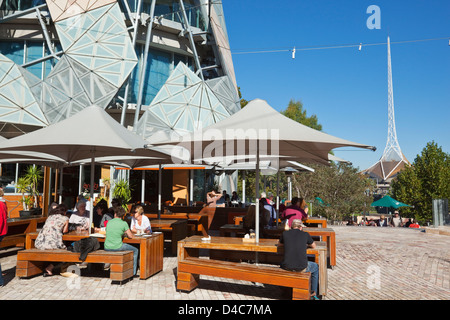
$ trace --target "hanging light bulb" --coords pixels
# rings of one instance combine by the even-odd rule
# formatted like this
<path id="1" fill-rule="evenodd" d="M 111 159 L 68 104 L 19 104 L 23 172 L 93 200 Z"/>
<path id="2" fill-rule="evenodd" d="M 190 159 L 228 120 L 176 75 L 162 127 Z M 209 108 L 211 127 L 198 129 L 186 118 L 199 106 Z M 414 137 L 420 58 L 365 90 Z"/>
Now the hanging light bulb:
<path id="1" fill-rule="evenodd" d="M 295 54 L 296 50 L 295 46 L 292 51 L 292 59 L 295 59 Z"/>

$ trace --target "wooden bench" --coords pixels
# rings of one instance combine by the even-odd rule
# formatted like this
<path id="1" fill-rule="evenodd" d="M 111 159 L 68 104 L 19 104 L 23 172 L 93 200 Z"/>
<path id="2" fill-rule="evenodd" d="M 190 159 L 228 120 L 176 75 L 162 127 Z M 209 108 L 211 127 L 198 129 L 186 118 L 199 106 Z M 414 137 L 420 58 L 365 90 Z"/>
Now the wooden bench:
<path id="1" fill-rule="evenodd" d="M 180 220 L 187 220 L 188 232 L 189 236 L 192 235 L 199 235 L 208 236 L 208 216 L 204 214 L 178 212 L 180 213 L 160 214 L 159 219 Z M 154 219 L 158 219 L 158 214 L 147 213 L 145 214 L 150 220 Z"/>
<path id="2" fill-rule="evenodd" d="M 70 262 L 77 263 L 81 262 L 79 259 L 80 253 L 68 251 L 63 249 L 50 250 L 28 249 L 17 252 L 16 277 L 29 277 L 40 274 L 42 273 L 49 262 Z M 88 254 L 85 262 L 90 263 L 110 263 L 110 279 L 113 281 L 119 281 L 121 282 L 132 277 L 133 277 L 133 251 L 120 251 L 114 252 L 101 250 L 97 250 Z"/>
<path id="3" fill-rule="evenodd" d="M 3 248 L 15 246 L 24 246 L 26 241 L 26 235 L 31 232 L 36 232 L 38 225 L 45 223 L 47 217 L 32 217 L 34 218 L 22 219 L 7 219 L 8 231 L 6 235 L 0 243 L 0 248 Z"/>
<path id="4" fill-rule="evenodd" d="M 310 300 L 310 278 L 311 274 L 308 272 L 295 272 L 287 271 L 277 267 L 265 266 L 225 261 L 221 261 L 192 257 L 188 257 L 178 262 L 177 289 L 184 291 L 190 291 L 196 288 L 199 282 L 199 275 L 204 275 L 220 277 L 255 282 L 292 288 L 292 300 Z"/>
<path id="5" fill-rule="evenodd" d="M 22 234 L 8 235 L 4 237 L 2 241 L 0 243 L 0 248 L 13 247 L 13 246 L 22 245 L 22 247 L 25 243 L 26 235 L 25 233 Z"/>

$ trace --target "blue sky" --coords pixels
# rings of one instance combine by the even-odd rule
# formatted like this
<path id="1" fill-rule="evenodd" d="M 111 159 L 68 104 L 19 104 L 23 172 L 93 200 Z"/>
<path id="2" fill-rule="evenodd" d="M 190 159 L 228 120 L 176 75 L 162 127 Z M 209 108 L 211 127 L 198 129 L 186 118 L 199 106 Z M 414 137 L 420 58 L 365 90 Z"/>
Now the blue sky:
<path id="1" fill-rule="evenodd" d="M 390 35 L 396 128 L 399 144 L 407 159 L 412 163 L 429 141 L 435 141 L 446 152 L 450 152 L 450 17 L 450 1 L 446 0 L 381 0 L 348 0 L 344 1 L 328 0 L 313 1 L 309 0 L 222 0 L 237 82 L 246 101 L 258 98 L 264 99 L 277 110 L 285 110 L 290 99 L 301 100 L 309 115 L 316 114 L 325 132 L 349 140 L 378 147 L 376 152 L 350 148 L 335 149 L 335 155 L 353 162 L 354 167 L 366 169 L 379 160 L 386 145 L 388 116 L 387 45 L 363 46 L 361 51 L 356 48 L 348 48 L 299 51 L 301 47 L 308 48 L 332 45 L 385 43 Z M 377 5 L 380 9 L 380 29 L 369 29 L 366 23 L 371 15 L 365 12 L 370 5 Z M 396 41 L 443 38 L 448 37 L 442 40 L 395 44 Z M 264 53 L 260 51 L 281 50 L 290 50 L 296 46 L 296 58 L 292 59 L 290 51 Z M 252 51 L 260 53 L 237 54 Z"/>

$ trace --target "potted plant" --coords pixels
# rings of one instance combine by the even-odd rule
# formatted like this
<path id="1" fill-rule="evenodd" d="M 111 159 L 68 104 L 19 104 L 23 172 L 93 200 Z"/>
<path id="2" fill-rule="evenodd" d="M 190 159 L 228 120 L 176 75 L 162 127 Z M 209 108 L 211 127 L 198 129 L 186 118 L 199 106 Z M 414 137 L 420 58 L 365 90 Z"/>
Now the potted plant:
<path id="1" fill-rule="evenodd" d="M 33 214 L 39 214 L 43 211 L 40 207 L 39 198 L 38 184 L 42 178 L 42 173 L 40 169 L 36 166 L 29 166 L 26 170 L 26 174 L 22 177 L 18 179 L 16 187 L 21 194 L 22 192 L 22 198 L 23 210 L 19 212 L 21 217 L 26 216 Z M 27 192 L 28 196 L 25 195 Z"/>
<path id="2" fill-rule="evenodd" d="M 113 192 L 113 198 L 115 198 L 119 200 L 123 208 L 128 211 L 128 204 L 131 200 L 131 189 L 128 181 L 126 180 L 120 180 L 115 184 Z"/>
<path id="3" fill-rule="evenodd" d="M 30 202 L 29 201 L 29 196 L 24 195 L 29 192 L 29 187 L 28 183 L 24 177 L 20 177 L 22 178 L 19 178 L 16 184 L 16 190 L 22 194 L 22 208 L 24 209 L 19 211 L 20 217 L 26 217 L 31 215 L 31 211 L 29 209 Z"/>

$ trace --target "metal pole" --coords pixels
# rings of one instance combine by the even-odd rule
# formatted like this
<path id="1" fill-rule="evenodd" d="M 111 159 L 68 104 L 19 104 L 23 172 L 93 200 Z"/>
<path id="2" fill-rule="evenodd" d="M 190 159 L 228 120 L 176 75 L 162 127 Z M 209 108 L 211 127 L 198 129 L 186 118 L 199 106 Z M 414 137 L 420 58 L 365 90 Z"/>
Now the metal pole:
<path id="1" fill-rule="evenodd" d="M 277 190 L 276 207 L 276 227 L 278 227 L 279 213 L 279 205 L 280 201 L 279 192 L 279 185 L 280 179 L 279 175 L 280 171 L 278 169 L 277 174 Z"/>
<path id="2" fill-rule="evenodd" d="M 125 121 L 127 106 L 128 95 L 130 80 L 130 76 L 127 80 L 127 84 L 125 88 L 124 99 L 121 116 L 121 120 L 119 124 L 124 125 Z M 135 47 L 137 35 L 138 26 L 138 22 L 140 18 L 141 0 L 139 0 L 135 18 L 135 21 L 133 25 L 134 28 L 133 33 L 132 43 L 133 47 Z M 127 1 L 122 1 L 127 4 Z"/>
<path id="3" fill-rule="evenodd" d="M 259 155 L 259 141 L 257 141 L 257 147 L 256 162 L 255 183 L 255 195 L 256 199 L 255 204 L 256 202 L 255 215 L 255 228 L 256 242 L 258 245 L 259 241 L 259 191 L 259 169 L 260 165 L 259 160 L 260 162 Z"/>
<path id="4" fill-rule="evenodd" d="M 189 24 L 184 5 L 183 0 L 179 0 L 180 5 L 183 16 L 184 24 L 184 28 L 188 33 L 192 51 L 194 56 L 194 60 L 196 64 L 197 70 L 198 72 L 200 69 L 200 77 L 204 82 L 204 77 L 202 72 L 201 71 L 201 67 L 196 48 L 193 37 L 192 31 Z"/>
<path id="5" fill-rule="evenodd" d="M 60 171 L 59 192 L 59 204 L 62 204 L 62 200 L 63 186 L 63 167 L 61 167 Z"/>
<path id="6" fill-rule="evenodd" d="M 291 177 L 289 174 L 287 178 L 288 180 L 288 200 L 291 201 L 292 199 L 292 186 Z"/>
<path id="7" fill-rule="evenodd" d="M 194 179 L 193 181 L 194 175 L 194 171 L 192 168 L 190 171 L 190 184 L 189 201 L 189 205 L 192 206 L 194 201 L 193 202 L 194 196 Z"/>
<path id="8" fill-rule="evenodd" d="M 38 7 L 35 7 L 36 14 L 39 21 L 41 25 L 41 27 L 43 31 L 44 37 L 51 54 L 55 59 L 59 60 L 59 57 L 57 57 L 52 47 L 52 44 L 49 36 L 48 31 L 43 20 L 42 19 L 41 14 Z"/>
<path id="9" fill-rule="evenodd" d="M 37 9 L 43 9 L 47 7 L 47 5 L 45 2 L 44 4 L 21 11 L 18 12 L 7 16 L 0 19 L 0 23 L 2 23 L 6 22 L 10 20 L 16 19 L 20 17 L 24 16 L 31 13 Z"/>
<path id="10" fill-rule="evenodd" d="M 162 166 L 163 165 L 159 164 L 158 179 L 158 219 L 162 218 L 161 217 L 161 204 L 162 198 L 161 200 L 162 182 Z"/>
<path id="11" fill-rule="evenodd" d="M 141 203 L 144 204 L 145 200 L 145 170 L 142 170 L 141 183 Z"/>
<path id="12" fill-rule="evenodd" d="M 244 208 L 245 208 L 246 198 L 246 190 L 245 192 L 246 184 L 246 170 L 243 170 L 242 187 L 242 203 Z"/>
<path id="13" fill-rule="evenodd" d="M 151 40 L 151 33 L 153 25 L 154 17 L 154 11 L 156 0 L 152 0 L 149 20 L 148 22 L 146 38 L 144 53 L 143 61 L 143 65 L 140 73 L 139 82 L 139 88 L 137 100 L 136 111 L 133 126 L 134 130 L 136 130 L 137 123 L 139 119 L 139 115 L 141 108 L 144 83 L 144 80 L 147 66 L 147 62 L 149 47 Z"/>
<path id="14" fill-rule="evenodd" d="M 90 208 L 89 213 L 90 217 L 89 224 L 89 234 L 91 234 L 92 230 L 91 226 L 93 225 L 93 212 L 94 208 L 93 208 L 94 188 L 94 181 L 95 161 L 95 150 L 94 148 L 91 152 L 91 163 L 90 182 Z"/>
<path id="15" fill-rule="evenodd" d="M 82 192 L 82 183 L 84 172 L 83 173 L 84 169 L 83 171 L 84 168 L 82 164 L 79 167 L 79 187 L 78 194 L 79 196 Z"/>

